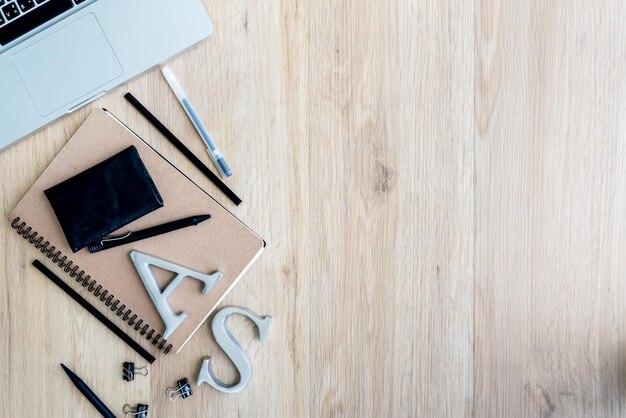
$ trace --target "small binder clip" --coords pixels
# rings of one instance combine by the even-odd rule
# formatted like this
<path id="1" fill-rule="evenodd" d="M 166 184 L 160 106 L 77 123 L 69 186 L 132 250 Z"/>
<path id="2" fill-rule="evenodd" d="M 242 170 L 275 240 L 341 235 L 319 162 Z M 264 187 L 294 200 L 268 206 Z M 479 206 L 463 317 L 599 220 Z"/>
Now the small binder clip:
<path id="1" fill-rule="evenodd" d="M 171 401 L 175 401 L 179 397 L 183 397 L 181 398 L 185 399 L 189 397 L 193 394 L 187 378 L 183 378 L 177 382 L 177 387 L 171 387 L 166 389 L 166 395 Z"/>
<path id="2" fill-rule="evenodd" d="M 130 415 L 134 416 L 138 418 L 147 418 L 148 406 L 143 404 L 138 404 L 136 408 L 132 408 L 127 403 L 123 408 L 123 412 L 126 416 Z"/>
<path id="3" fill-rule="evenodd" d="M 128 381 L 133 381 L 136 374 L 143 376 L 148 376 L 148 370 L 146 367 L 142 367 L 136 368 L 134 362 L 123 362 L 123 380 Z"/>

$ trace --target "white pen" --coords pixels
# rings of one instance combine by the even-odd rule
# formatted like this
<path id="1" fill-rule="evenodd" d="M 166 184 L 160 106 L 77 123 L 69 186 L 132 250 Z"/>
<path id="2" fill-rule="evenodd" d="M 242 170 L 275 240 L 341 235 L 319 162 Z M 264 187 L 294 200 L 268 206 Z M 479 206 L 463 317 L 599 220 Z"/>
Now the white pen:
<path id="1" fill-rule="evenodd" d="M 165 78 L 172 90 L 175 94 L 184 110 L 196 129 L 200 136 L 207 146 L 208 152 L 217 168 L 223 177 L 228 177 L 232 175 L 232 171 L 228 165 L 204 126 L 188 99 L 184 91 L 172 72 L 168 67 L 163 67 L 162 72 Z"/>

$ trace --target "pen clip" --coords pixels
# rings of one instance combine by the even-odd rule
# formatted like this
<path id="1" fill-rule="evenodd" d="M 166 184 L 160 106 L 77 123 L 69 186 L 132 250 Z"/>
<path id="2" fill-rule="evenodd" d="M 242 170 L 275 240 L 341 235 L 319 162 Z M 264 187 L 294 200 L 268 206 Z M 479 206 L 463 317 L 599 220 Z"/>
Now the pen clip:
<path id="1" fill-rule="evenodd" d="M 99 244 L 104 245 L 105 242 L 121 240 L 129 237 L 132 233 L 130 230 L 129 232 L 124 235 L 114 236 L 102 238 Z"/>

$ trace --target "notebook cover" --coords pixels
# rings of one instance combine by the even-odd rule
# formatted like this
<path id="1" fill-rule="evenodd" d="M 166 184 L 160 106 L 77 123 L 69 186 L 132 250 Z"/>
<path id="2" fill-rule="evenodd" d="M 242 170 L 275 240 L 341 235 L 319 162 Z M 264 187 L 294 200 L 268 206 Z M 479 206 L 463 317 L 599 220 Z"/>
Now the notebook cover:
<path id="1" fill-rule="evenodd" d="M 118 299 L 154 329 L 162 335 L 165 327 L 130 258 L 131 249 L 160 258 L 203 273 L 223 272 L 223 277 L 206 296 L 201 293 L 202 283 L 193 279 L 186 279 L 167 300 L 175 313 L 186 312 L 188 316 L 167 341 L 177 353 L 263 251 L 263 240 L 109 113 L 103 109 L 93 112 L 60 152 L 9 215 L 10 220 L 18 217 L 47 240 Z M 91 255 L 86 248 L 73 254 L 50 205 L 43 191 L 132 145 L 135 146 L 162 196 L 165 206 L 135 221 L 118 231 L 122 232 L 142 229 L 185 217 L 208 213 L 212 218 L 201 224 Z M 173 279 L 173 274 L 153 267 L 162 289 Z M 91 301 L 101 311 L 107 310 L 99 298 L 92 296 Z"/>

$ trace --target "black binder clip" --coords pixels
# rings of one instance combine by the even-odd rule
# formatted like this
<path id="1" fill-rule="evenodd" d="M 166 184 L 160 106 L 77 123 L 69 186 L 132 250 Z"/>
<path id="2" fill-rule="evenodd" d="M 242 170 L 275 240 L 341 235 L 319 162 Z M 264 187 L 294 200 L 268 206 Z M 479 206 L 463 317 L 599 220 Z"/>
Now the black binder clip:
<path id="1" fill-rule="evenodd" d="M 175 401 L 178 397 L 182 397 L 184 399 L 190 397 L 193 393 L 190 386 L 187 378 L 183 378 L 177 382 L 177 387 L 173 387 L 167 388 L 166 393 L 167 397 L 172 401 Z"/>
<path id="2" fill-rule="evenodd" d="M 134 381 L 135 375 L 148 376 L 148 370 L 146 367 L 142 367 L 136 368 L 134 362 L 123 362 L 123 380 L 128 381 Z"/>
<path id="3" fill-rule="evenodd" d="M 148 406 L 143 404 L 138 404 L 136 408 L 132 408 L 128 404 L 123 407 L 123 412 L 126 416 L 130 415 L 135 417 L 138 418 L 147 418 Z"/>

